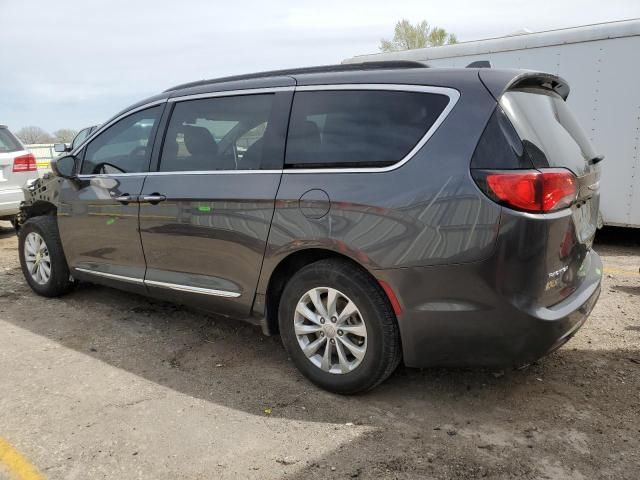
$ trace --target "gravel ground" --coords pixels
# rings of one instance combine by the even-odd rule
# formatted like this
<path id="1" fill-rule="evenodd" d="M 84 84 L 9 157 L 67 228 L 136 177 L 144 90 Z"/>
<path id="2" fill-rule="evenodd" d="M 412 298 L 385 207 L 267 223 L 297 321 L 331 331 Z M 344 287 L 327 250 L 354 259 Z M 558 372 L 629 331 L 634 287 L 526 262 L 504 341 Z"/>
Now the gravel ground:
<path id="1" fill-rule="evenodd" d="M 257 328 L 119 291 L 85 284 L 63 299 L 49 300 L 35 296 L 24 283 L 17 261 L 17 241 L 7 223 L 0 223 L 0 439 L 8 442 L 49 479 L 135 479 L 275 478 L 292 479 L 337 478 L 492 478 L 640 479 L 640 232 L 622 229 L 602 231 L 596 247 L 606 265 L 602 296 L 589 321 L 565 347 L 527 370 L 502 372 L 442 369 L 416 370 L 401 367 L 387 382 L 365 396 L 341 397 L 317 389 L 299 376 L 276 338 L 265 338 Z"/>

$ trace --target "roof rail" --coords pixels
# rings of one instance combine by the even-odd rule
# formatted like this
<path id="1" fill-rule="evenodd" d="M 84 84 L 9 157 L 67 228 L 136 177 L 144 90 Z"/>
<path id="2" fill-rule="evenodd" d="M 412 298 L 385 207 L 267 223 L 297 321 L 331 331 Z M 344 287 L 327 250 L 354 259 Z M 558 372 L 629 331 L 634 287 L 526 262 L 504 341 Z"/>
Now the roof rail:
<path id="1" fill-rule="evenodd" d="M 348 64 L 329 65 L 277 70 L 225 77 L 213 79 L 196 81 L 178 85 L 164 91 L 168 92 L 186 88 L 225 82 L 279 76 L 284 76 L 298 74 L 319 73 L 387 69 L 418 68 L 428 68 L 428 65 L 417 61 L 410 61 L 401 60 L 397 61 L 376 61 Z"/>

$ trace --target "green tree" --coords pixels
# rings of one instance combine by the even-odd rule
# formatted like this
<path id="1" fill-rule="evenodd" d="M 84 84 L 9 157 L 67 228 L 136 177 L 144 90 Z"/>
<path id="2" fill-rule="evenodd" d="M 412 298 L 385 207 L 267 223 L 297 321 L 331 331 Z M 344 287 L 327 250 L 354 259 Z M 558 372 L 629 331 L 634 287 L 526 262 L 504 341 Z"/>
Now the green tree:
<path id="1" fill-rule="evenodd" d="M 379 49 L 383 52 L 390 52 L 445 45 L 458 43 L 456 35 L 449 33 L 444 29 L 439 27 L 432 27 L 424 20 L 413 25 L 408 20 L 404 19 L 396 23 L 393 38 L 392 40 L 382 39 Z"/>

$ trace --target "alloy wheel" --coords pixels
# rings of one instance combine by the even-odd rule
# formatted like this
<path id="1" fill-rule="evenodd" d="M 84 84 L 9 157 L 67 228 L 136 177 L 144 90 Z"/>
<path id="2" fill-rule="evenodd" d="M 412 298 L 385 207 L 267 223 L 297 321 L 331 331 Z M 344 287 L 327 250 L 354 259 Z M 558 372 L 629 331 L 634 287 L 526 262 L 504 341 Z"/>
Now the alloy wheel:
<path id="1" fill-rule="evenodd" d="M 27 268 L 33 280 L 40 285 L 44 285 L 48 283 L 51 277 L 51 260 L 48 248 L 42 236 L 35 232 L 31 232 L 26 237 L 24 245 L 24 256 Z"/>
<path id="2" fill-rule="evenodd" d="M 294 318 L 294 328 L 298 343 L 306 357 L 317 367 L 328 373 L 337 374 L 347 374 L 359 366 L 365 357 L 367 349 L 367 330 L 365 321 L 355 303 L 340 291 L 327 287 L 317 287 L 306 292 L 297 303 Z"/>

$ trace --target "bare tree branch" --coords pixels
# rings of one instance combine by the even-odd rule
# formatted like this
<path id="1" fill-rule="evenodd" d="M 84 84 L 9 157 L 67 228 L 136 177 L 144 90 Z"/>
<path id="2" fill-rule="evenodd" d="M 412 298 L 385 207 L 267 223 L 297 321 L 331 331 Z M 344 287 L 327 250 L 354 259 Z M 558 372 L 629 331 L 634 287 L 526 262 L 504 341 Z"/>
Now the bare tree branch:
<path id="1" fill-rule="evenodd" d="M 63 128 L 57 130 L 53 132 L 54 140 L 60 143 L 70 143 L 76 135 L 78 133 L 74 129 Z"/>
<path id="2" fill-rule="evenodd" d="M 25 126 L 14 134 L 25 144 L 52 143 L 54 139 L 51 135 L 41 128 L 36 126 Z"/>

